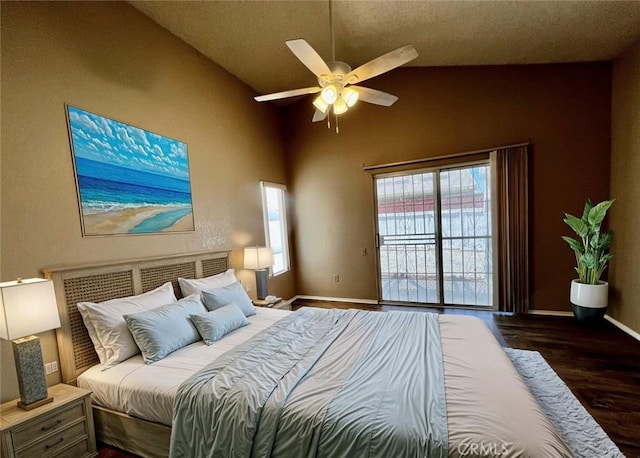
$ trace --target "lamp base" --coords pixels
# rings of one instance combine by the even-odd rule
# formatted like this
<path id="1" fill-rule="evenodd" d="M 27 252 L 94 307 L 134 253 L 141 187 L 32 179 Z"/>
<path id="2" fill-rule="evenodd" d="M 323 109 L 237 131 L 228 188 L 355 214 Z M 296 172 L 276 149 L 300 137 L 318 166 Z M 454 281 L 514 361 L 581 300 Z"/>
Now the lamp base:
<path id="1" fill-rule="evenodd" d="M 28 411 L 32 410 L 46 404 L 53 402 L 53 397 L 48 397 L 48 398 L 33 402 L 29 404 L 26 404 L 21 401 L 18 401 L 17 404 L 18 407 L 23 410 Z"/>
<path id="2" fill-rule="evenodd" d="M 19 407 L 28 410 L 37 407 L 36 403 L 44 400 L 46 405 L 48 396 L 46 377 L 44 367 L 39 339 L 35 336 L 31 336 L 11 341 L 13 350 L 17 374 L 20 396 Z"/>
<path id="3" fill-rule="evenodd" d="M 260 269 L 255 271 L 256 281 L 256 288 L 257 298 L 261 300 L 265 299 L 268 294 L 268 274 L 267 269 Z"/>

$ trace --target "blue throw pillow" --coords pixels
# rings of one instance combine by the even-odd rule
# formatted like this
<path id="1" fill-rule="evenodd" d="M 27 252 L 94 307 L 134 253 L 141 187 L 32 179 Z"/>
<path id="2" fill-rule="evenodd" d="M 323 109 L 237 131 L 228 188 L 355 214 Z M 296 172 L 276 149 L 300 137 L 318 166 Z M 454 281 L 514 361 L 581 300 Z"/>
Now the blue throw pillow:
<path id="1" fill-rule="evenodd" d="M 191 315 L 206 312 L 199 295 L 192 295 L 175 303 L 166 305 L 150 310 L 138 313 L 124 315 L 124 319 L 137 345 L 140 349 L 145 363 L 149 364 L 161 360 L 169 354 L 185 346 L 202 339 L 190 318 Z"/>
<path id="2" fill-rule="evenodd" d="M 191 315 L 190 317 L 205 343 L 210 345 L 219 340 L 225 335 L 234 330 L 247 325 L 251 324 L 236 304 L 232 303 L 203 314 Z"/>
<path id="3" fill-rule="evenodd" d="M 209 311 L 212 311 L 231 303 L 235 303 L 246 316 L 256 315 L 256 310 L 241 284 L 238 281 L 232 284 L 227 286 L 206 291 L 202 291 L 202 297 L 204 304 Z"/>

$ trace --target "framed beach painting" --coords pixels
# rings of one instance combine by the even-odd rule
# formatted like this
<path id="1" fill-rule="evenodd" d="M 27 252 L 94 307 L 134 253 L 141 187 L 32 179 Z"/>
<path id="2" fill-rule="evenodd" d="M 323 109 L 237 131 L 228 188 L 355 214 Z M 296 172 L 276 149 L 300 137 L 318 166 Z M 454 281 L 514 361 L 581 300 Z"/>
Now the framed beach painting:
<path id="1" fill-rule="evenodd" d="M 185 143 L 68 105 L 66 107 L 71 147 L 74 163 L 83 234 L 87 236 L 181 232 L 195 230 L 192 203 L 187 147 Z"/>

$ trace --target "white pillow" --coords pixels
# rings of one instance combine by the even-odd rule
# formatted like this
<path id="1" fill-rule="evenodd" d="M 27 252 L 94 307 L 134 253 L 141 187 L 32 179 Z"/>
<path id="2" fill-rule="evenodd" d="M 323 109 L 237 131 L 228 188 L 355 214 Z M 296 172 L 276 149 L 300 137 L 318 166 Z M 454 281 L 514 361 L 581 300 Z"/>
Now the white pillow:
<path id="1" fill-rule="evenodd" d="M 77 304 L 77 306 L 89 335 L 90 338 L 94 345 L 94 348 L 99 358 L 100 363 L 103 364 L 107 361 L 106 352 L 99 339 L 96 331 L 90 318 L 90 312 L 87 311 L 86 305 L 93 303 L 81 302 Z"/>
<path id="2" fill-rule="evenodd" d="M 180 288 L 184 297 L 194 294 L 199 293 L 204 290 L 219 288 L 230 285 L 236 282 L 237 280 L 235 276 L 234 269 L 229 269 L 223 273 L 208 277 L 197 279 L 192 279 L 178 278 Z"/>
<path id="3" fill-rule="evenodd" d="M 123 315 L 145 311 L 172 303 L 177 302 L 171 282 L 167 282 L 160 287 L 148 292 L 139 295 L 105 301 L 100 303 L 82 302 L 77 304 L 102 365 L 102 370 L 108 369 L 140 352 L 125 322 Z"/>

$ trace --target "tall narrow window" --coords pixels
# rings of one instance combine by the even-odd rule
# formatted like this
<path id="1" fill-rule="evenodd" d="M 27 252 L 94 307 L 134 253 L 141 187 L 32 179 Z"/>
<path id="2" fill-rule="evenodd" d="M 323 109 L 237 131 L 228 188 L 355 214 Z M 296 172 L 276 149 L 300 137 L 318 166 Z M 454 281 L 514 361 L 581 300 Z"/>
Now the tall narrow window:
<path id="1" fill-rule="evenodd" d="M 272 276 L 276 276 L 286 272 L 290 269 L 289 257 L 288 236 L 286 212 L 286 188 L 284 185 L 266 182 L 261 182 L 264 222 L 266 244 L 272 249 L 274 257 L 274 264 L 271 269 Z"/>

